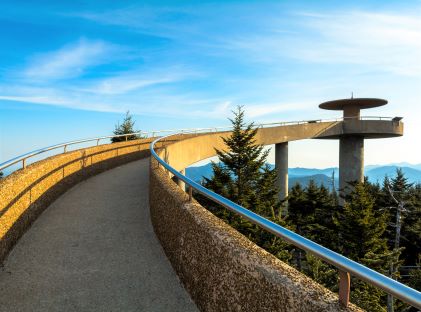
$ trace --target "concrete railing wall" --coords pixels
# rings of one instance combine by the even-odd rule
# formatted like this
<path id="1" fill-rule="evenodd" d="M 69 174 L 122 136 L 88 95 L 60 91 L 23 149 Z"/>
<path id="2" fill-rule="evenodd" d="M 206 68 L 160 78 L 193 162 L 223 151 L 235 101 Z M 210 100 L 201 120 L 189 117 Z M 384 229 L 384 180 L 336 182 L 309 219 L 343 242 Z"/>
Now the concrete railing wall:
<path id="1" fill-rule="evenodd" d="M 169 175 L 152 160 L 151 167 L 150 207 L 152 220 L 156 232 L 169 258 L 184 284 L 202 311 L 340 311 L 335 295 L 258 247 L 195 202 L 187 202 L 187 195 L 171 181 Z M 39 161 L 0 180 L 0 263 L 4 260 L 13 246 L 37 217 L 44 210 L 59 196 L 74 185 L 91 176 L 125 163 L 149 156 L 149 145 L 152 139 L 139 140 L 98 146 L 69 152 Z M 193 163 L 215 155 L 215 147 L 223 150 L 224 144 L 220 136 L 228 136 L 230 132 L 174 137 L 157 146 L 167 145 L 165 149 L 161 149 L 160 155 L 177 170 L 181 170 Z M 342 124 L 336 122 L 266 128 L 260 129 L 256 137 L 256 143 L 264 145 L 315 137 L 331 137 L 348 130 Z M 404 128 L 384 123 L 385 127 L 393 132 L 399 132 Z M 365 123 L 364 132 L 371 129 L 370 123 Z M 347 310 L 357 310 L 353 305 Z"/>
<path id="2" fill-rule="evenodd" d="M 87 148 L 60 154 L 32 164 L 23 169 L 19 170 L 0 180 L 0 263 L 4 260 L 10 250 L 25 231 L 43 210 L 49 206 L 56 198 L 77 183 L 89 177 L 122 164 L 150 155 L 149 146 L 152 139 L 142 139 Z"/>
<path id="3" fill-rule="evenodd" d="M 353 305 L 345 309 L 338 304 L 338 296 L 262 249 L 212 214 L 195 201 L 190 202 L 187 195 L 171 180 L 169 174 L 151 158 L 150 183 L 150 199 L 151 219 L 156 233 L 170 261 L 185 287 L 201 311 L 360 311 Z M 193 162 L 215 155 L 214 147 L 224 148 L 221 134 L 205 134 L 199 136 L 178 141 L 163 148 L 158 154 L 179 171 Z M 283 138 L 273 136 L 272 140 L 277 142 Z M 262 129 L 258 135 L 258 144 L 263 137 L 261 134 Z M 230 134 L 223 132 L 223 137 Z"/>

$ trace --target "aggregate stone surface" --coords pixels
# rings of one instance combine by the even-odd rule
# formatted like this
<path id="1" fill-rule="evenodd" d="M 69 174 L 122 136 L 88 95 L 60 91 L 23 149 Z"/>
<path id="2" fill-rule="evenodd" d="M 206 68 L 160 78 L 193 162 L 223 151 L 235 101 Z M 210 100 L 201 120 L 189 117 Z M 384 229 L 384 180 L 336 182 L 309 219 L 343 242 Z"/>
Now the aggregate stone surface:
<path id="1" fill-rule="evenodd" d="M 0 311 L 194 311 L 198 310 L 181 284 L 165 255 L 154 233 L 150 220 L 148 200 L 149 174 L 149 159 L 145 158 L 102 173 L 76 185 L 57 200 L 40 216 L 12 250 L 0 271 Z"/>

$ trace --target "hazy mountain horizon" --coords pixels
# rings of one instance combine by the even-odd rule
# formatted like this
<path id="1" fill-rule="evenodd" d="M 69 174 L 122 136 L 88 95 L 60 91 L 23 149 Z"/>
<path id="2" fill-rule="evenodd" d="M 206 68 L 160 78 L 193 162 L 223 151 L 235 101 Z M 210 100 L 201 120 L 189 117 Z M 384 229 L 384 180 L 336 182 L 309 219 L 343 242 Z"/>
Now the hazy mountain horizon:
<path id="1" fill-rule="evenodd" d="M 369 181 L 373 183 L 382 183 L 385 176 L 392 178 L 396 175 L 396 169 L 401 168 L 410 183 L 421 183 L 421 164 L 411 164 L 404 162 L 400 163 L 397 163 L 385 165 L 369 165 L 365 166 L 365 176 L 367 176 Z M 327 187 L 331 188 L 332 184 L 332 174 L 334 173 L 335 186 L 338 187 L 339 169 L 338 167 L 331 167 L 322 169 L 316 168 L 294 167 L 288 169 L 289 179 L 289 186 L 291 187 L 297 183 L 307 186 L 310 180 L 314 180 L 319 185 L 323 184 Z M 208 178 L 212 176 L 212 168 L 210 163 L 205 165 L 186 168 L 186 175 L 199 183 L 204 176 Z M 269 164 L 270 168 L 274 168 L 274 164 Z"/>

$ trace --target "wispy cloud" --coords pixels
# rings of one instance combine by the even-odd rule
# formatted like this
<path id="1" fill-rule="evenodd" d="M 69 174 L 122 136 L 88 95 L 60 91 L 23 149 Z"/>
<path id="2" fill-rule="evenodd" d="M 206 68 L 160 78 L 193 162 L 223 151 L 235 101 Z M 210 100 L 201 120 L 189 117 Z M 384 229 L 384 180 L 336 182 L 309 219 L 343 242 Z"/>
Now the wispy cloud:
<path id="1" fill-rule="evenodd" d="M 93 93 L 109 95 L 119 94 L 123 94 L 132 91 L 147 87 L 176 81 L 176 80 L 171 77 L 165 77 L 154 79 L 146 79 L 143 77 L 131 76 L 133 77 L 118 77 L 106 79 L 96 84 L 90 88 L 83 90 Z"/>
<path id="2" fill-rule="evenodd" d="M 56 89 L 56 88 L 45 86 L 47 87 L 20 86 L 6 87 L 0 86 L 0 100 L 38 104 L 57 106 L 66 107 L 83 110 L 110 112 L 120 112 L 119 108 L 100 98 L 95 96 L 86 96 L 86 94 L 75 92 L 69 89 L 63 88 Z"/>
<path id="3" fill-rule="evenodd" d="M 102 24 L 107 25 L 117 26 L 136 31 L 174 39 L 187 38 L 195 34 L 199 34 L 202 32 L 203 21 L 196 18 L 201 15 L 203 11 L 197 7 L 194 9 L 179 5 L 162 7 L 157 6 L 153 7 L 142 5 L 132 5 L 130 6 L 116 9 L 97 12 L 80 12 L 66 13 L 62 15 L 80 18 Z M 191 23 L 193 18 L 196 27 L 192 27 Z"/>
<path id="4" fill-rule="evenodd" d="M 134 62 L 117 62 L 118 66 L 104 66 L 105 71 L 95 71 L 94 77 L 85 77 L 90 67 L 115 61 L 115 46 L 106 42 L 83 39 L 54 51 L 34 57 L 25 71 L 22 85 L 43 86 L 46 90 L 34 90 L 30 93 L 19 90 L 0 90 L 3 99 L 31 101 L 38 104 L 44 100 L 50 104 L 70 106 L 81 109 L 97 109 L 111 111 L 129 109 L 134 112 L 180 116 L 184 115 L 201 117 L 229 115 L 233 105 L 244 104 L 251 119 L 283 113 L 300 111 L 313 107 L 317 114 L 317 100 L 326 96 L 346 96 L 357 87 L 382 73 L 387 73 L 391 77 L 421 77 L 421 15 L 411 14 L 349 10 L 338 12 L 290 12 L 279 14 L 279 8 L 260 10 L 254 5 L 240 5 L 241 15 L 236 10 L 241 22 L 217 14 L 230 7 L 216 8 L 203 6 L 196 10 L 183 7 L 160 7 L 134 6 L 115 10 L 79 13 L 69 15 L 104 25 L 129 36 L 135 56 L 142 60 Z M 137 32 L 172 38 L 168 41 L 145 37 Z M 142 40 L 150 40 L 150 50 Z M 60 80 L 81 77 L 69 82 Z M 37 80 L 48 81 L 41 85 Z"/>
<path id="5" fill-rule="evenodd" d="M 421 14 L 405 15 L 390 13 L 379 13 L 354 11 L 354 12 L 316 16 L 304 22 L 308 28 L 313 30 L 314 39 L 303 42 L 295 41 L 300 49 L 292 49 L 295 57 L 312 62 L 354 64 L 367 66 L 368 71 L 372 68 L 401 75 L 421 76 Z"/>
<path id="6" fill-rule="evenodd" d="M 285 113 L 295 111 L 295 112 L 313 108 L 315 105 L 314 101 L 310 102 L 311 101 L 304 101 L 295 103 L 289 102 L 267 103 L 260 104 L 244 105 L 247 112 L 247 116 L 250 118 L 258 118 L 263 116 L 267 116 L 273 114 Z"/>
<path id="7" fill-rule="evenodd" d="M 346 64 L 363 66 L 368 71 L 373 70 L 393 73 L 399 75 L 416 76 L 421 74 L 421 14 L 419 8 L 410 12 L 392 12 L 352 10 L 322 12 L 318 11 L 280 13 L 281 8 L 273 5 L 270 14 L 266 9 L 263 13 L 256 6 L 244 4 L 240 6 L 225 5 L 218 10 L 233 10 L 242 20 L 241 26 L 232 20 L 215 13 L 215 8 L 207 10 L 206 6 L 196 10 L 186 7 L 151 8 L 135 6 L 110 11 L 77 13 L 77 17 L 103 24 L 123 26 L 130 29 L 165 37 L 199 49 L 201 53 L 255 63 L 269 63 L 273 66 L 284 64 L 287 58 L 315 64 Z"/>
<path id="8" fill-rule="evenodd" d="M 0 100 L 2 100 L 67 107 L 75 109 L 106 112 L 124 112 L 128 110 L 135 114 L 159 116 L 181 117 L 192 118 L 206 118 L 219 119 L 228 115 L 233 105 L 229 102 L 217 98 L 203 97 L 192 92 L 182 94 L 168 93 L 164 88 L 155 92 L 116 94 L 112 94 L 108 96 L 93 92 L 88 92 L 70 88 L 32 87 L 12 87 L 6 88 L 0 86 Z"/>
<path id="9" fill-rule="evenodd" d="M 107 56 L 115 50 L 115 47 L 102 41 L 94 41 L 82 39 L 75 43 L 67 45 L 55 51 L 44 53 L 33 57 L 28 67 L 24 70 L 23 75 L 25 78 L 39 80 L 57 80 L 77 77 L 82 75 L 88 67 L 94 66 L 105 62 Z"/>
<path id="10" fill-rule="evenodd" d="M 239 36 L 225 39 L 226 48 L 235 51 L 241 51 L 240 56 L 249 57 L 257 62 L 276 63 L 283 63 L 288 58 L 312 64 L 345 65 L 355 65 L 360 66 L 360 72 L 373 71 L 379 71 L 408 76 L 421 76 L 421 14 L 408 14 L 359 11 L 346 11 L 348 12 L 312 13 L 295 13 L 294 27 L 292 32 L 283 32 L 284 20 L 272 20 L 272 26 L 262 33 L 245 37 Z"/>
<path id="11" fill-rule="evenodd" d="M 171 68 L 150 70 L 141 69 L 133 70 L 126 72 L 119 73 L 111 77 L 96 79 L 93 83 L 86 82 L 83 87 L 78 89 L 81 91 L 106 95 L 115 95 L 124 94 L 149 87 L 165 84 L 175 83 L 193 77 L 199 76 L 199 74 L 193 71 L 180 67 L 175 67 Z"/>

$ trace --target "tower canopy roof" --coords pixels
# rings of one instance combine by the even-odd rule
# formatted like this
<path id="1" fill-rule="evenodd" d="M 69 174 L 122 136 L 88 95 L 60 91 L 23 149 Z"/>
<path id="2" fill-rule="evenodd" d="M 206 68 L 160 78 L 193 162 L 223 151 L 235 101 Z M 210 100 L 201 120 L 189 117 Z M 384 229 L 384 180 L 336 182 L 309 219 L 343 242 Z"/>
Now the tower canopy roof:
<path id="1" fill-rule="evenodd" d="M 360 109 L 364 109 L 376 107 L 385 105 L 389 102 L 387 100 L 375 98 L 351 98 L 349 99 L 342 99 L 324 102 L 319 105 L 319 108 L 323 109 L 332 110 L 344 110 L 349 107 L 359 108 Z"/>

